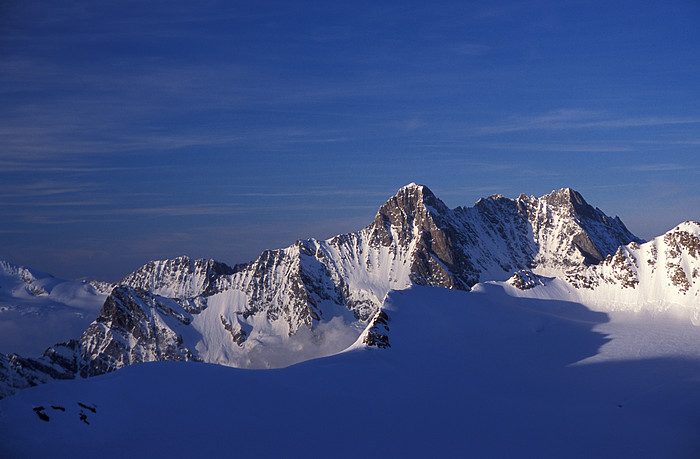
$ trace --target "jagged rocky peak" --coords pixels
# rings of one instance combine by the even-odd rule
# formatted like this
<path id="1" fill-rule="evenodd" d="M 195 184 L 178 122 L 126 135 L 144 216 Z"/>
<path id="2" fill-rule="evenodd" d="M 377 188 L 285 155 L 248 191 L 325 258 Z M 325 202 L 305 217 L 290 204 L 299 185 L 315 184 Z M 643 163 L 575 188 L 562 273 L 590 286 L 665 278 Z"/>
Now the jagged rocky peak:
<path id="1" fill-rule="evenodd" d="M 568 210 L 571 216 L 577 218 L 585 218 L 604 223 L 609 225 L 616 224 L 624 227 L 619 217 L 611 218 L 606 215 L 599 209 L 594 207 L 587 203 L 581 194 L 570 188 L 563 188 L 557 191 L 553 191 L 539 199 L 545 201 L 551 206 L 555 206 L 563 210 Z"/>
<path id="2" fill-rule="evenodd" d="M 494 194 L 486 198 L 481 198 L 475 203 L 474 208 L 478 210 L 480 214 L 489 220 L 492 224 L 507 223 L 503 219 L 510 220 L 512 216 L 519 214 L 523 217 L 525 213 L 524 208 L 521 208 L 520 202 L 509 198 L 507 198 L 500 194 Z"/>
<path id="3" fill-rule="evenodd" d="M 39 272 L 26 267 L 13 264 L 3 260 L 0 260 L 0 275 L 16 279 L 26 284 L 30 284 L 40 278 L 53 278 L 53 276 L 47 273 Z"/>
<path id="4" fill-rule="evenodd" d="M 371 233 L 371 239 L 386 247 L 394 247 L 394 252 L 407 251 L 410 258 L 410 280 L 415 284 L 453 288 L 468 289 L 476 282 L 472 272 L 472 267 L 460 244 L 461 237 L 457 234 L 453 212 L 425 186 L 412 183 L 402 188 L 380 208 L 373 223 L 368 228 Z"/>
<path id="5" fill-rule="evenodd" d="M 540 198 L 546 201 L 552 205 L 563 207 L 568 207 L 576 211 L 582 210 L 586 212 L 593 209 L 584 199 L 581 194 L 571 188 L 567 187 L 558 190 L 554 190 L 550 193 Z"/>
<path id="6" fill-rule="evenodd" d="M 189 298 L 201 295 L 211 295 L 224 288 L 230 283 L 229 276 L 235 273 L 235 269 L 223 263 L 210 259 L 202 259 L 192 260 L 186 256 L 181 256 L 173 259 L 152 261 L 143 266 L 120 281 L 117 285 L 125 285 L 149 291 L 167 297 Z"/>
<path id="7" fill-rule="evenodd" d="M 441 214 L 449 210 L 442 201 L 435 196 L 435 194 L 426 186 L 412 183 L 401 188 L 394 197 L 390 199 L 385 205 L 393 202 L 397 202 L 403 204 L 403 208 L 408 209 L 421 209 L 426 207 L 431 208 Z"/>
<path id="8" fill-rule="evenodd" d="M 629 231 L 618 217 L 612 218 L 603 213 L 600 209 L 590 206 L 580 194 L 571 188 L 564 188 L 539 198 L 522 195 L 518 198 L 518 208 L 527 214 L 531 225 L 535 242 L 539 247 L 539 253 L 535 263 L 541 265 L 558 266 L 566 271 L 576 270 L 584 266 L 598 263 L 604 260 L 607 255 L 615 253 L 618 247 L 633 242 L 644 242 Z"/>
<path id="9" fill-rule="evenodd" d="M 401 189 L 383 205 L 379 209 L 373 224 L 377 231 L 376 235 L 383 245 L 388 246 L 393 242 L 392 227 L 400 239 L 399 243 L 406 243 L 413 234 L 416 228 L 423 228 L 433 226 L 432 216 L 448 213 L 449 209 L 433 193 L 427 186 L 411 183 Z"/>
<path id="10" fill-rule="evenodd" d="M 675 252 L 679 252 L 686 251 L 691 257 L 696 258 L 700 255 L 700 240 L 698 236 L 700 235 L 700 223 L 696 221 L 686 221 L 665 234 L 664 237 L 664 242 L 668 245 L 672 247 Z"/>

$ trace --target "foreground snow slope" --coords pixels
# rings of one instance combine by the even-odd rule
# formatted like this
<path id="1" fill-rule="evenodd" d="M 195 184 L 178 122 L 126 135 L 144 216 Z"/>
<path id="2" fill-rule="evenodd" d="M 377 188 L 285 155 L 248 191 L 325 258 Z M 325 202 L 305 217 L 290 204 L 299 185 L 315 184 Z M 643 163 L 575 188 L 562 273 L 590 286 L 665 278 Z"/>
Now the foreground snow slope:
<path id="1" fill-rule="evenodd" d="M 0 353 L 17 353 L 29 356 L 40 356 L 50 345 L 78 337 L 97 316 L 109 292 L 99 290 L 89 283 L 59 279 L 48 274 L 0 260 Z"/>
<path id="2" fill-rule="evenodd" d="M 133 365 L 116 372 L 90 379 L 54 382 L 26 390 L 0 401 L 0 457 L 152 457 L 157 456 L 356 457 L 366 455 L 396 457 L 664 457 L 668 458 L 699 457 L 700 442 L 697 432 L 700 409 L 700 349 L 697 334 L 686 333 L 690 324 L 669 317 L 664 329 L 639 319 L 637 334 L 625 333 L 624 324 L 601 312 L 594 312 L 575 302 L 514 297 L 515 288 L 502 284 L 479 284 L 470 292 L 416 286 L 390 294 L 385 304 L 390 348 L 376 350 L 357 345 L 353 351 L 276 370 L 244 370 L 200 363 L 164 362 Z M 629 341 L 643 342 L 647 339 L 677 342 L 673 356 L 640 355 Z M 617 349 L 591 362 L 604 348 L 617 341 Z M 608 335 L 597 330 L 606 326 Z"/>

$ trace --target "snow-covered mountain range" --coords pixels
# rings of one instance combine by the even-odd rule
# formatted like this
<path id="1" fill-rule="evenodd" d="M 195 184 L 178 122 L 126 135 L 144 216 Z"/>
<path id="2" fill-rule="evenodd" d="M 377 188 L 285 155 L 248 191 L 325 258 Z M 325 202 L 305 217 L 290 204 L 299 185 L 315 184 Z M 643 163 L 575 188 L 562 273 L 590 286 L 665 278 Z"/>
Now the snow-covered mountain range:
<path id="1" fill-rule="evenodd" d="M 362 346 L 391 347 L 390 314 L 382 308 L 389 292 L 419 285 L 470 291 L 478 283 L 506 281 L 532 297 L 570 299 L 596 308 L 679 310 L 696 322 L 700 316 L 697 307 L 700 286 L 699 223 L 687 222 L 646 244 L 628 231 L 622 222 L 589 205 L 581 195 L 567 187 L 539 198 L 522 195 L 514 200 L 497 195 L 479 200 L 473 207 L 449 209 L 425 186 L 411 184 L 401 189 L 380 208 L 373 222 L 362 230 L 321 241 L 310 238 L 283 249 L 265 251 L 251 263 L 231 267 L 213 260 L 192 260 L 186 257 L 149 263 L 103 291 L 110 291 L 97 317 L 78 338 L 50 347 L 40 358 L 26 358 L 16 354 L 0 355 L 0 396 L 55 379 L 68 379 L 100 375 L 134 363 L 165 360 L 206 362 L 244 368 L 276 368 Z"/>

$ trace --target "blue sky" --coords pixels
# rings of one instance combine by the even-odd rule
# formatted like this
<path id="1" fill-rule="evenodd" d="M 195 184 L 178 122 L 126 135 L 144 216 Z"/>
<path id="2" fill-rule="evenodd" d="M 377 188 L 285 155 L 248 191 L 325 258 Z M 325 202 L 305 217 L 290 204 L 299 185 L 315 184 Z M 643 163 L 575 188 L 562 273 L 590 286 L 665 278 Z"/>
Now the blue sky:
<path id="1" fill-rule="evenodd" d="M 0 258 L 65 277 L 116 280 L 148 261 L 186 254 L 234 263 L 250 261 L 265 249 L 287 246 L 299 238 L 324 238 L 365 227 L 386 199 L 410 181 L 426 184 L 449 206 L 467 205 L 496 192 L 513 198 L 523 193 L 539 196 L 569 185 L 609 215 L 619 215 L 631 230 L 647 240 L 686 220 L 700 220 L 700 4 L 695 1 L 584 1 L 368 2 L 112 1 L 2 2 L 0 14 Z"/>

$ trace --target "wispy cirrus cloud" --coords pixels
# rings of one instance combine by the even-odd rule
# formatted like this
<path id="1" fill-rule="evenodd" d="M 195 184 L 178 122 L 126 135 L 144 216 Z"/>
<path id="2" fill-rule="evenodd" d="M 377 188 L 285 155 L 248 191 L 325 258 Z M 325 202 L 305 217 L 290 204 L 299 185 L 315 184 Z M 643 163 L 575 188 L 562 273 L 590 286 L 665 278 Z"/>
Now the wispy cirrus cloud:
<path id="1" fill-rule="evenodd" d="M 616 117 L 606 112 L 574 109 L 567 109 L 563 110 L 556 110 L 545 114 L 533 116 L 511 116 L 509 121 L 504 123 L 478 127 L 473 130 L 473 134 L 482 135 L 504 134 L 527 131 L 550 130 L 608 129 L 638 127 L 700 124 L 700 118 L 688 117 Z"/>
<path id="2" fill-rule="evenodd" d="M 376 211 L 376 205 L 348 205 L 308 203 L 298 203 L 287 205 L 277 204 L 273 205 L 259 206 L 252 204 L 226 203 L 168 204 L 138 207 L 115 207 L 113 202 L 85 201 L 79 201 L 72 204 L 68 202 L 64 205 L 22 206 L 5 205 L 0 202 L 0 207 L 5 207 L 2 212 L 16 223 L 28 223 L 36 225 L 60 225 L 80 223 L 86 223 L 133 222 L 135 218 L 155 218 L 153 219 L 182 217 L 228 216 L 261 215 L 266 212 L 282 215 L 290 215 L 296 212 L 311 212 L 316 213 L 326 211 L 340 212 L 345 211 Z M 44 209 L 37 211 L 37 207 Z"/>
<path id="3" fill-rule="evenodd" d="M 656 172 L 677 171 L 694 169 L 698 169 L 698 167 L 679 164 L 677 163 L 656 163 L 654 164 L 638 164 L 627 166 L 626 169 L 635 171 L 646 172 Z"/>
<path id="4" fill-rule="evenodd" d="M 0 199 L 15 198 L 30 198 L 60 196 L 72 194 L 91 192 L 99 188 L 99 184 L 95 182 L 57 181 L 49 180 L 41 180 L 32 183 L 14 184 L 10 187 L 0 187 Z"/>
<path id="5" fill-rule="evenodd" d="M 552 152 L 573 153 L 583 153 L 588 152 L 592 153 L 613 152 L 632 152 L 636 149 L 629 145 L 611 144 L 605 143 L 605 144 L 590 142 L 592 143 L 527 143 L 505 142 L 495 142 L 491 143 L 482 143 L 478 145 L 502 151 L 512 150 L 517 151 Z"/>

